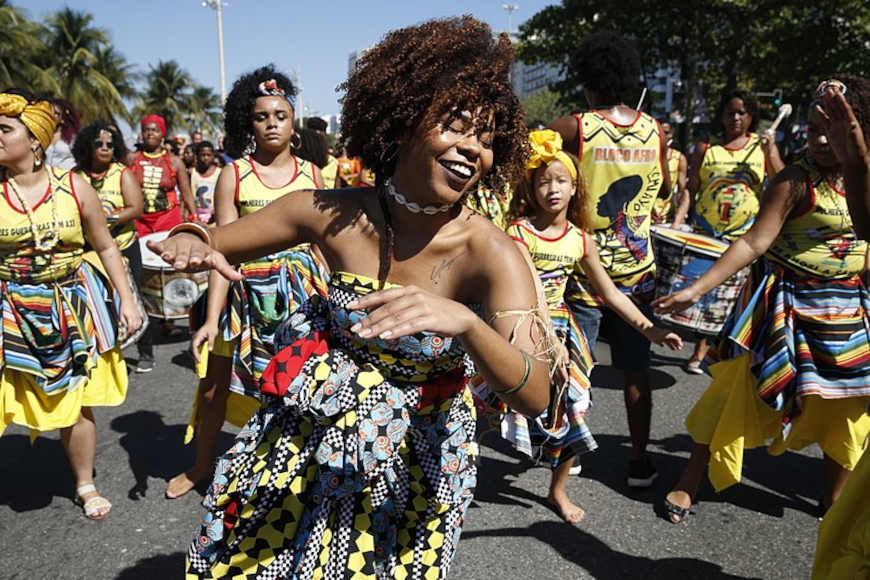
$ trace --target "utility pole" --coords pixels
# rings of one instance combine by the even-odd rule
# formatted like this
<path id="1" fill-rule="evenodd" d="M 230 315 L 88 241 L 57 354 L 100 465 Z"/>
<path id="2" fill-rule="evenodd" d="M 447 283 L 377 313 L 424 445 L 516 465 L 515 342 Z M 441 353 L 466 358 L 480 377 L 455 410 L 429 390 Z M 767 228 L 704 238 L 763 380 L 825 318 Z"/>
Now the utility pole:
<path id="1" fill-rule="evenodd" d="M 513 34 L 512 19 L 512 13 L 519 8 L 518 4 L 512 3 L 506 3 L 502 5 L 503 9 L 507 12 L 508 20 L 508 27 L 507 31 L 508 35 Z"/>
<path id="2" fill-rule="evenodd" d="M 226 101 L 226 87 L 223 44 L 222 21 L 222 0 L 202 0 L 201 6 L 216 10 L 217 25 L 218 47 L 219 62 L 220 78 L 221 104 L 224 105 Z"/>

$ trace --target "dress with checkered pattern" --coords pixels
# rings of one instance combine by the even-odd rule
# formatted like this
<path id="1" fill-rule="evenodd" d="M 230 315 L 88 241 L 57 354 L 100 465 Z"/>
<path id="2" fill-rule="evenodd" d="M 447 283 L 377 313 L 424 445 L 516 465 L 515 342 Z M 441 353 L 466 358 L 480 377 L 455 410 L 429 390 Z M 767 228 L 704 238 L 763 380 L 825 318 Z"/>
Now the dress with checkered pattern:
<path id="1" fill-rule="evenodd" d="M 347 303 L 377 287 L 376 280 L 335 271 L 324 294 L 315 293 L 289 316 L 277 337 L 278 352 L 263 374 L 261 408 L 241 431 L 231 449 L 218 460 L 215 476 L 204 502 L 207 512 L 188 552 L 187 578 L 281 579 L 444 578 L 456 549 L 464 517 L 476 483 L 475 411 L 467 380 L 467 360 L 457 340 L 425 332 L 393 340 L 362 339 L 348 329 L 365 315 L 347 308 Z"/>

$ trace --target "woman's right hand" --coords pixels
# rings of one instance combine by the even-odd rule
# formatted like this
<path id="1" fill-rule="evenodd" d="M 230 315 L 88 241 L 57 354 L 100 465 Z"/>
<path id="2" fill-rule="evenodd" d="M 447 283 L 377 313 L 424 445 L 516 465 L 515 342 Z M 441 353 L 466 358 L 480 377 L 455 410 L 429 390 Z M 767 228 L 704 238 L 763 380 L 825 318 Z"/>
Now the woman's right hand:
<path id="1" fill-rule="evenodd" d="M 214 343 L 219 331 L 217 322 L 207 320 L 194 334 L 191 340 L 191 352 L 194 358 L 197 363 L 201 362 L 200 353 L 203 342 L 207 342 L 208 346 L 208 351 L 211 352 L 214 346 Z"/>
<path id="2" fill-rule="evenodd" d="M 658 298 L 650 304 L 655 309 L 655 313 L 661 315 L 675 312 L 679 312 L 694 305 L 699 301 L 700 297 L 694 289 L 693 285 L 676 293 Z"/>
<path id="3" fill-rule="evenodd" d="M 826 138 L 831 148 L 840 162 L 847 166 L 868 163 L 868 147 L 860 125 L 851 106 L 840 91 L 829 86 L 822 98 L 822 105 L 815 105 L 823 120 Z"/>
<path id="4" fill-rule="evenodd" d="M 216 270 L 229 281 L 240 281 L 245 277 L 233 268 L 221 253 L 213 249 L 196 235 L 185 233 L 178 233 L 160 242 L 147 240 L 147 247 L 157 254 L 176 271 L 187 272 L 194 272 L 212 269 Z"/>

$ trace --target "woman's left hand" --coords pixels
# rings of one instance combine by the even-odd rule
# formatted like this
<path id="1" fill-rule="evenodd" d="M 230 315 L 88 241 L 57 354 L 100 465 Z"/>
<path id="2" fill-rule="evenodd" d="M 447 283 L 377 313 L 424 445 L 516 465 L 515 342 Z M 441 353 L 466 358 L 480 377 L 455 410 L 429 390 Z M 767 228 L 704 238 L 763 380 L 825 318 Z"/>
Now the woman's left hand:
<path id="1" fill-rule="evenodd" d="M 119 325 L 125 327 L 127 336 L 134 333 L 139 329 L 143 322 L 142 318 L 137 307 L 133 302 L 128 300 L 129 301 L 122 301 L 119 314 Z"/>
<path id="2" fill-rule="evenodd" d="M 700 297 L 694 290 L 692 286 L 670 295 L 661 297 L 653 301 L 650 305 L 655 309 L 655 313 L 659 315 L 682 311 L 697 303 Z"/>
<path id="3" fill-rule="evenodd" d="M 370 293 L 348 304 L 348 308 L 355 310 L 369 310 L 368 316 L 353 326 L 350 330 L 365 338 L 377 336 L 383 339 L 393 339 L 414 334 L 423 331 L 427 331 L 447 336 L 458 336 L 469 330 L 477 317 L 471 310 L 458 302 L 436 295 L 414 286 L 407 286 Z"/>
<path id="4" fill-rule="evenodd" d="M 771 145 L 775 144 L 775 134 L 773 130 L 767 129 L 761 136 L 761 147 L 763 152 L 768 153 L 771 151 Z"/>

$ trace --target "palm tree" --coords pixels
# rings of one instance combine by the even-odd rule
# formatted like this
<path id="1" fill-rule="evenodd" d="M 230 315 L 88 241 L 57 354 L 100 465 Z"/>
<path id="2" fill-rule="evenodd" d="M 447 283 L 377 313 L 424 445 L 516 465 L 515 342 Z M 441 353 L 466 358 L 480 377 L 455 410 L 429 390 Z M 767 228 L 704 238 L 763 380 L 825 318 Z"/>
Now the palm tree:
<path id="1" fill-rule="evenodd" d="M 220 132 L 220 125 L 222 113 L 220 100 L 218 96 L 212 88 L 196 84 L 191 94 L 189 103 L 191 108 L 188 114 L 188 121 L 192 128 L 197 128 L 201 131 L 215 135 Z"/>
<path id="2" fill-rule="evenodd" d="M 67 7 L 49 17 L 44 33 L 46 49 L 47 70 L 57 78 L 60 92 L 76 107 L 84 122 L 116 114 L 126 117 L 127 111 L 120 92 L 112 80 L 96 67 L 98 52 L 111 44 L 106 31 L 93 25 L 93 16 L 87 12 L 73 10 Z M 127 79 L 113 79 L 124 85 Z M 123 68 L 109 72 L 118 74 Z"/>
<path id="3" fill-rule="evenodd" d="M 0 0 L 0 88 L 13 87 L 23 88 L 38 92 L 52 92 L 59 89 L 54 77 L 37 64 L 38 58 L 46 49 L 39 36 L 39 27 L 26 19 L 23 12 L 13 6 L 6 0 Z"/>
<path id="4" fill-rule="evenodd" d="M 181 68 L 175 60 L 164 61 L 160 60 L 156 65 L 149 65 L 150 70 L 145 75 L 146 90 L 141 94 L 140 99 L 133 112 L 134 116 L 141 117 L 151 113 L 157 113 L 164 117 L 168 128 L 179 128 L 190 129 L 190 125 L 185 118 L 186 114 L 192 110 L 191 103 L 191 94 L 194 86 L 194 82 L 188 72 Z"/>
<path id="5" fill-rule="evenodd" d="M 134 83 L 140 76 L 136 71 L 135 65 L 128 63 L 124 57 L 111 46 L 100 46 L 94 53 L 93 68 L 110 81 L 123 99 L 134 99 L 138 94 Z M 125 117 L 128 123 L 131 119 L 125 107 Z"/>

